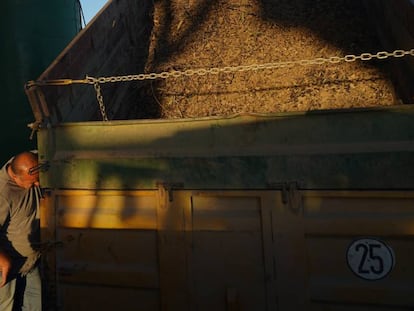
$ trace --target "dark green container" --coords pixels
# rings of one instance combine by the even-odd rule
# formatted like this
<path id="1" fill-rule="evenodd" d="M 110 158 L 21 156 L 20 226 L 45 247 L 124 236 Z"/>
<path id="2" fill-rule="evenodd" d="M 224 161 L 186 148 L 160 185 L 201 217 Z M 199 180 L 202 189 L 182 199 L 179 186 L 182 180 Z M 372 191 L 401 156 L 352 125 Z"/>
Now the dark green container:
<path id="1" fill-rule="evenodd" d="M 36 148 L 35 134 L 30 141 L 31 130 L 27 126 L 33 119 L 31 108 L 24 91 L 25 82 L 35 79 L 43 72 L 81 29 L 80 14 L 80 5 L 78 0 L 2 0 L 0 6 L 2 15 L 0 19 L 1 39 L 1 67 L 2 71 L 0 83 L 1 99 L 0 128 L 0 141 L 2 148 L 0 155 L 0 165 L 14 154 L 26 149 Z"/>

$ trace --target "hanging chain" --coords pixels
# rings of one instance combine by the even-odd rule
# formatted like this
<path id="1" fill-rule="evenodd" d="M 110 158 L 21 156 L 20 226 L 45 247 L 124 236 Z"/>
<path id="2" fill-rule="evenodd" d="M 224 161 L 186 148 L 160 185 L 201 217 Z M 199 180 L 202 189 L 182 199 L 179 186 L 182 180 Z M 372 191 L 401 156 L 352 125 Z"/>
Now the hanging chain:
<path id="1" fill-rule="evenodd" d="M 105 107 L 103 100 L 103 97 L 101 91 L 100 84 L 97 82 L 99 81 L 94 81 L 94 83 L 93 83 L 96 94 L 96 96 L 99 106 L 103 122 L 104 121 L 108 121 L 108 120 Z"/>
<path id="2" fill-rule="evenodd" d="M 98 102 L 103 121 L 108 121 L 101 91 L 100 84 L 107 83 L 124 82 L 163 79 L 197 75 L 202 76 L 209 74 L 232 73 L 254 71 L 269 69 L 290 68 L 298 65 L 303 66 L 330 64 L 337 64 L 342 62 L 369 61 L 375 59 L 382 60 L 390 57 L 399 58 L 410 55 L 414 57 L 414 49 L 408 50 L 403 50 L 399 49 L 392 52 L 382 51 L 375 54 L 369 53 L 364 53 L 357 55 L 346 55 L 342 57 L 334 56 L 325 58 L 321 57 L 319 58 L 298 60 L 294 61 L 276 62 L 260 64 L 232 66 L 194 69 L 189 69 L 182 71 L 172 71 L 157 73 L 117 76 L 101 77 L 97 78 L 89 76 L 82 80 L 61 79 L 57 80 L 35 81 L 31 81 L 27 83 L 27 87 L 38 85 L 66 85 L 78 83 L 93 84 Z"/>

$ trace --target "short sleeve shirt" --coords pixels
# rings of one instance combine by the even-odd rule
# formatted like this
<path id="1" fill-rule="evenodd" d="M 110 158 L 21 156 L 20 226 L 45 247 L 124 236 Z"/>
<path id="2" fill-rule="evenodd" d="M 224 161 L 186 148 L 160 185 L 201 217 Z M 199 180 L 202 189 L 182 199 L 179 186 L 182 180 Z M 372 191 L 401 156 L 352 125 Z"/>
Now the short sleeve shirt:
<path id="1" fill-rule="evenodd" d="M 38 256 L 38 252 L 36 249 L 39 242 L 39 203 L 41 195 L 40 188 L 34 186 L 29 189 L 25 189 L 18 186 L 9 176 L 7 172 L 9 162 L 0 169 L 0 250 L 6 252 L 12 259 L 17 258 L 30 260 L 34 263 Z"/>

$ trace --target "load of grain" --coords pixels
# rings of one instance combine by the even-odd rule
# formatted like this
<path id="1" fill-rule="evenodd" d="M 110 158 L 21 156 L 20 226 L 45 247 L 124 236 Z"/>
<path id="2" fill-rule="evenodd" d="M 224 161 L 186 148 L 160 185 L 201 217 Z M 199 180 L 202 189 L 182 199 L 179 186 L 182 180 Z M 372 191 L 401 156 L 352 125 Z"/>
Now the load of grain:
<path id="1" fill-rule="evenodd" d="M 362 1 L 342 0 L 172 0 L 155 2 L 154 15 L 154 27 L 152 33 L 149 58 L 146 67 L 147 72 L 177 71 L 204 68 L 244 66 L 291 61 L 308 60 L 366 53 L 375 53 L 383 50 L 368 16 Z M 384 61 L 375 60 L 367 61 L 313 64 L 307 62 L 287 68 L 263 68 L 259 70 L 235 71 L 225 73 L 171 77 L 160 80 L 147 81 L 141 89 L 140 101 L 136 113 L 137 117 L 181 118 L 230 115 L 237 113 L 264 113 L 394 105 L 395 101 L 393 86 L 383 67 Z"/>

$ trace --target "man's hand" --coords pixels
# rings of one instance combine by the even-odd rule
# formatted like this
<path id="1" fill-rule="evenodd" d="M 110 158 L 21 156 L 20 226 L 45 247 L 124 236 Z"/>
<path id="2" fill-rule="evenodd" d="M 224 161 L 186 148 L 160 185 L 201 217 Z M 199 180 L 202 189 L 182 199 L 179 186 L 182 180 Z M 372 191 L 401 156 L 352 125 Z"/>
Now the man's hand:
<path id="1" fill-rule="evenodd" d="M 11 261 L 9 257 L 4 253 L 0 252 L 0 269 L 2 277 L 2 281 L 0 285 L 0 287 L 3 287 L 6 283 L 9 271 L 11 267 Z"/>

